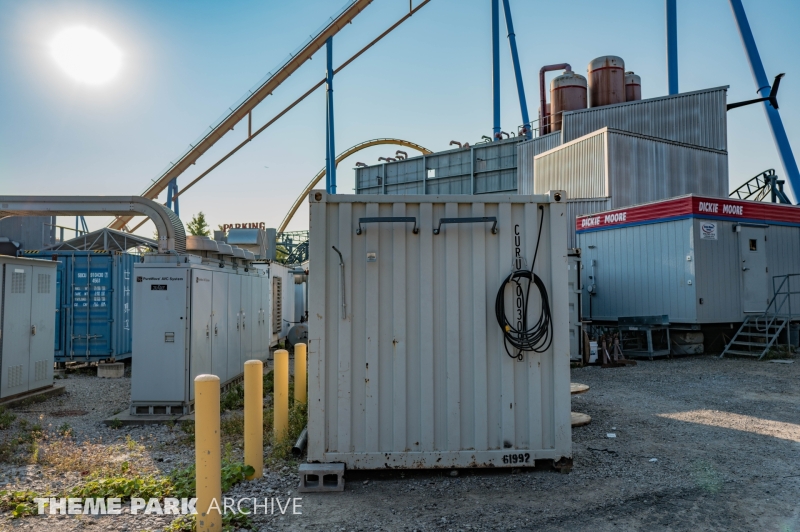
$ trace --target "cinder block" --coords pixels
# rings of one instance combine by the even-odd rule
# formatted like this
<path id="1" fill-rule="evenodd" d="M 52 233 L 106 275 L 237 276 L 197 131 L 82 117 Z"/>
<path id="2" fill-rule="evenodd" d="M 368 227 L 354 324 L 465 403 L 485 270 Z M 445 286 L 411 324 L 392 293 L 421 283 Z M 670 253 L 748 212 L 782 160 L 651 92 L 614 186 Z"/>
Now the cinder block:
<path id="1" fill-rule="evenodd" d="M 344 490 L 345 481 L 344 479 L 345 465 L 342 463 L 319 464 L 315 463 L 304 463 L 299 466 L 300 482 L 298 492 L 340 492 Z"/>
<path id="2" fill-rule="evenodd" d="M 97 376 L 101 378 L 122 378 L 124 375 L 124 363 L 120 362 L 119 363 L 115 363 L 97 364 L 98 371 Z"/>

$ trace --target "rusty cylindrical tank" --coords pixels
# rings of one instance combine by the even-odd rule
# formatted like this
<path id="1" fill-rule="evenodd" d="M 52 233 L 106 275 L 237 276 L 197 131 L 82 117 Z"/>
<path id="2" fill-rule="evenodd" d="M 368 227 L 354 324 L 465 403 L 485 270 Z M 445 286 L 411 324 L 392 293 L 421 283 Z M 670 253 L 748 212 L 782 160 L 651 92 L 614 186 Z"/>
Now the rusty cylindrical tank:
<path id="1" fill-rule="evenodd" d="M 625 101 L 636 101 L 642 99 L 641 92 L 641 80 L 640 76 L 631 71 L 625 73 Z"/>
<path id="2" fill-rule="evenodd" d="M 563 74 L 551 80 L 550 89 L 550 109 L 551 113 L 550 124 L 550 132 L 559 131 L 562 127 L 562 112 L 587 108 L 587 82 L 586 78 L 567 69 Z"/>
<path id="3" fill-rule="evenodd" d="M 588 68 L 589 107 L 597 107 L 625 102 L 624 60 L 619 57 L 615 56 L 603 56 L 590 61 Z"/>

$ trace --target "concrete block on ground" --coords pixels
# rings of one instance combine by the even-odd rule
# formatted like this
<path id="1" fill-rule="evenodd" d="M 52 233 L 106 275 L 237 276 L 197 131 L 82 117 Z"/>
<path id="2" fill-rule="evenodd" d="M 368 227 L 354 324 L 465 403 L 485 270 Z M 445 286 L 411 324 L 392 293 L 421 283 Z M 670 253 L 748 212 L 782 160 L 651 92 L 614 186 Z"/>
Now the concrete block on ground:
<path id="1" fill-rule="evenodd" d="M 119 362 L 117 363 L 112 363 L 98 364 L 97 369 L 97 376 L 101 378 L 123 378 L 125 369 L 123 364 L 125 363 Z"/>
<path id="2" fill-rule="evenodd" d="M 304 463 L 299 466 L 300 482 L 298 491 L 306 493 L 313 492 L 340 492 L 344 490 L 345 483 L 344 479 L 345 465 L 342 463 L 331 463 L 327 464 L 311 463 Z"/>

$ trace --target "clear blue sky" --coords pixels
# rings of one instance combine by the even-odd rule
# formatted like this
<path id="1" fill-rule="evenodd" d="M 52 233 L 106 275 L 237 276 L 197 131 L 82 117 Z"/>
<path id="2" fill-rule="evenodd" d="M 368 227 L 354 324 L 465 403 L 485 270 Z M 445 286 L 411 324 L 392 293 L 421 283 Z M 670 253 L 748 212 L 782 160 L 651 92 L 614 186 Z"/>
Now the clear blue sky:
<path id="1" fill-rule="evenodd" d="M 233 103 L 344 4 L 344 0 L 264 1 L 75 1 L 0 0 L 0 184 L 5 194 L 137 194 Z M 336 152 L 373 137 L 400 137 L 434 150 L 447 149 L 450 139 L 474 142 L 491 131 L 490 0 L 434 0 L 335 78 Z M 568 62 L 581 74 L 592 58 L 606 54 L 621 55 L 629 69 L 642 76 L 644 98 L 666 94 L 664 6 L 663 0 L 565 0 L 558 2 L 511 0 L 529 107 L 534 115 L 538 105 L 538 70 L 542 64 Z M 303 187 L 324 165 L 325 119 L 324 91 L 319 90 L 180 198 L 183 220 L 202 209 L 215 224 L 257 221 L 276 226 Z M 727 0 L 678 0 L 680 84 L 681 92 L 729 84 L 729 102 L 755 98 L 755 88 Z M 795 151 L 800 158 L 800 5 L 795 0 L 743 0 L 768 76 L 787 72 L 781 88 L 780 111 Z M 55 66 L 46 45 L 58 30 L 74 25 L 92 26 L 113 40 L 125 55 L 119 77 L 103 87 L 78 86 Z M 767 168 L 782 170 L 760 105 L 729 112 L 730 188 Z M 377 0 L 335 38 L 334 61 L 337 66 L 408 10 L 407 0 Z M 324 76 L 324 50 L 263 102 L 254 114 L 254 124 L 262 124 Z M 521 121 L 505 32 L 502 47 L 502 127 L 512 131 Z M 339 165 L 339 192 L 352 192 L 354 162 L 376 163 L 379 156 L 394 154 L 395 147 L 376 147 Z M 184 184 L 246 135 L 244 123 L 179 180 Z M 290 228 L 307 228 L 307 210 L 303 207 Z M 90 228 L 100 227 L 106 219 L 89 219 Z"/>

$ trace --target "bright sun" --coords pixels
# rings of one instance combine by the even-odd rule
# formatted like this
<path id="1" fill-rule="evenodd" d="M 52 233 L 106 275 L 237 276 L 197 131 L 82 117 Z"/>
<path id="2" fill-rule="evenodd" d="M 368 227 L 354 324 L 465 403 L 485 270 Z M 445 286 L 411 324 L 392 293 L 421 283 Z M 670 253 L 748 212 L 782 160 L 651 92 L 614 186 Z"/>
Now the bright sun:
<path id="1" fill-rule="evenodd" d="M 50 49 L 58 65 L 71 77 L 79 82 L 91 85 L 100 85 L 112 79 L 120 69 L 122 55 L 120 50 L 106 37 L 94 29 L 79 26 L 66 29 L 58 33 L 50 43 Z"/>

